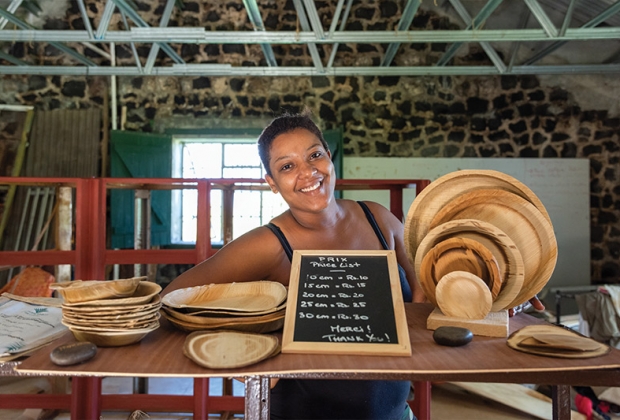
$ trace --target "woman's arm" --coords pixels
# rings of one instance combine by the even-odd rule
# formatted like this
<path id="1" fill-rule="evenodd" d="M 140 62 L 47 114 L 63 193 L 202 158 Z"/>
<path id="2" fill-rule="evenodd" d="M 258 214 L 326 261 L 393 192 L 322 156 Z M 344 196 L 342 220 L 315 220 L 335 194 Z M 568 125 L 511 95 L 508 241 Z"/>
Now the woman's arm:
<path id="1" fill-rule="evenodd" d="M 162 296 L 176 289 L 203 285 L 213 283 L 223 283 L 264 280 L 283 281 L 281 273 L 291 269 L 281 265 L 289 263 L 277 239 L 269 229 L 263 227 L 259 227 L 230 242 L 208 259 L 198 264 L 175 278 L 162 292 Z"/>

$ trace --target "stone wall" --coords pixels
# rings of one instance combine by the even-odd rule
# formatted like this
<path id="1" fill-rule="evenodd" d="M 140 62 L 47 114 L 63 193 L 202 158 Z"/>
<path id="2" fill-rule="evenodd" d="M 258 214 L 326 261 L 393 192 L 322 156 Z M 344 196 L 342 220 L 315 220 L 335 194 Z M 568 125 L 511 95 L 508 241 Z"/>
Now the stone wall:
<path id="1" fill-rule="evenodd" d="M 323 129 L 343 127 L 345 145 L 344 154 L 348 156 L 425 157 L 462 157 L 589 158 L 591 166 L 591 283 L 620 283 L 620 189 L 618 185 L 620 149 L 620 117 L 609 113 L 606 108 L 582 108 L 571 89 L 571 79 L 564 78 L 561 88 L 534 76 L 505 76 L 381 77 L 345 76 L 335 77 L 117 77 L 119 114 L 124 106 L 127 116 L 124 129 L 147 132 L 181 124 L 185 127 L 226 126 L 240 121 L 261 124 L 285 110 L 293 112 L 309 107 Z M 38 109 L 101 107 L 110 79 L 102 77 L 39 76 L 35 77 L 3 76 L 0 80 L 0 103 L 33 105 Z M 179 26 L 199 22 L 208 29 L 251 29 L 241 2 L 218 2 L 206 4 L 185 0 L 186 10 L 172 15 L 173 24 Z M 210 62 L 252 65 L 265 65 L 259 46 L 225 45 L 182 45 L 177 50 L 189 63 Z M 394 27 L 400 15 L 400 2 L 383 1 L 354 6 L 347 29 L 384 29 Z M 385 45 L 340 45 L 336 65 L 376 65 L 384 53 Z M 395 60 L 398 65 L 428 64 L 436 61 L 447 47 L 442 44 L 410 44 L 401 46 Z M 296 18 L 290 2 L 268 1 L 263 5 L 263 19 L 268 29 L 295 30 Z M 273 48 L 280 65 L 308 64 L 311 60 L 304 47 L 292 45 Z M 414 27 L 448 28 L 454 25 L 444 17 L 421 11 L 414 21 Z M 460 62 L 487 64 L 484 54 L 472 47 L 467 53 L 455 59 Z M 152 24 L 159 24 L 150 2 L 136 2 Z M 119 46 L 117 52 L 121 65 L 133 65 L 131 51 Z M 69 9 L 67 21 L 55 24 L 80 27 L 78 10 Z M 317 2 L 320 14 L 331 14 L 331 2 Z M 87 2 L 92 17 L 101 12 L 102 3 Z M 41 58 L 54 63 L 62 62 L 64 57 L 49 53 Z M 158 64 L 166 64 L 170 60 L 160 52 Z M 578 87 L 582 78 L 596 76 L 571 76 Z M 328 48 L 319 47 L 323 59 L 330 54 Z M 24 52 L 37 46 L 21 45 Z M 141 49 L 140 56 L 146 57 L 149 50 Z"/>

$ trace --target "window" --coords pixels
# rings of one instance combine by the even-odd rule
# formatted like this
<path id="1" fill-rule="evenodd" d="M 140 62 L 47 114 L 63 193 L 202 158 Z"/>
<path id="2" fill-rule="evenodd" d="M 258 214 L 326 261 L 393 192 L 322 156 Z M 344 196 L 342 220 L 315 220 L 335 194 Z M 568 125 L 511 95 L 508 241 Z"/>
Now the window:
<path id="1" fill-rule="evenodd" d="M 258 155 L 255 137 L 249 138 L 214 138 L 173 136 L 173 177 L 190 178 L 260 179 L 264 177 L 264 170 Z M 234 194 L 233 223 L 232 238 L 236 238 L 254 228 L 267 223 L 274 217 L 286 210 L 287 206 L 280 196 L 268 191 L 253 191 L 237 190 Z M 172 219 L 172 242 L 177 243 L 194 243 L 196 236 L 197 191 L 193 190 L 177 190 L 173 192 Z M 223 220 L 222 207 L 223 195 L 221 190 L 212 190 L 210 198 L 211 208 L 211 243 L 216 244 L 223 244 Z"/>

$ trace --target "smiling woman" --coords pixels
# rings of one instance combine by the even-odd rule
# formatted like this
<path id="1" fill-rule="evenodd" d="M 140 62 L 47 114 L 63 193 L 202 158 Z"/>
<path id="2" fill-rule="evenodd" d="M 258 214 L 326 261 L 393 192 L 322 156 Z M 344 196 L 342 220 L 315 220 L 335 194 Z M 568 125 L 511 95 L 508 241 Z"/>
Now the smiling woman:
<path id="1" fill-rule="evenodd" d="M 335 197 L 336 174 L 330 150 L 321 131 L 306 113 L 277 117 L 264 129 L 258 140 L 258 149 L 265 171 L 265 178 L 273 193 L 281 195 L 289 208 L 266 225 L 256 228 L 227 244 L 212 257 L 182 274 L 164 290 L 164 294 L 177 289 L 207 284 L 264 280 L 276 281 L 286 286 L 290 281 L 292 250 L 395 250 L 398 264 L 400 286 L 404 301 L 423 301 L 423 293 L 416 286 L 414 270 L 408 260 L 403 240 L 404 226 L 388 209 L 374 202 L 356 202 Z M 273 387 L 271 402 L 271 418 L 364 418 L 368 419 L 393 418 L 411 418 L 407 400 L 411 386 L 408 381 L 319 381 L 282 379 Z"/>

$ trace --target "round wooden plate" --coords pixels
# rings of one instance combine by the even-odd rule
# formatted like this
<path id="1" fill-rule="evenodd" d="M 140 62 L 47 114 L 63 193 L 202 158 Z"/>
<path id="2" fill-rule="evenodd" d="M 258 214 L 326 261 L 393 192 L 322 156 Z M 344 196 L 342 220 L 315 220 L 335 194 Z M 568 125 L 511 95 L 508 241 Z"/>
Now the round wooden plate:
<path id="1" fill-rule="evenodd" d="M 499 189 L 482 189 L 466 193 L 456 198 L 450 202 L 434 216 L 430 224 L 431 229 L 450 220 L 463 219 L 476 219 L 491 223 L 503 231 L 515 242 L 523 258 L 525 274 L 524 283 L 519 293 L 508 306 L 513 307 L 528 300 L 541 290 L 551 277 L 557 261 L 557 244 L 551 223 L 545 219 L 538 209 L 528 201 L 515 194 Z"/>
<path id="2" fill-rule="evenodd" d="M 501 230 L 490 223 L 478 220 L 462 219 L 448 222 L 436 227 L 429 232 L 419 245 L 414 262 L 413 262 L 417 278 L 428 300 L 436 306 L 435 291 L 435 283 L 430 279 L 422 276 L 421 269 L 421 263 L 424 256 L 433 247 L 438 243 L 449 238 L 458 237 L 471 238 L 481 243 L 492 252 L 500 267 L 500 274 L 503 280 L 502 287 L 492 306 L 491 311 L 497 311 L 507 308 L 518 294 L 523 284 L 524 278 L 524 271 L 523 260 L 515 243 Z"/>
<path id="3" fill-rule="evenodd" d="M 499 171 L 489 170 L 460 170 L 445 175 L 436 179 L 420 192 L 413 202 L 408 211 L 404 225 L 405 243 L 407 254 L 413 265 L 419 245 L 430 229 L 430 224 L 435 215 L 445 206 L 455 198 L 467 192 L 483 189 L 500 189 L 511 192 L 529 201 L 541 212 L 544 218 L 551 222 L 548 213 L 540 200 L 527 186 L 516 179 Z"/>
<path id="4" fill-rule="evenodd" d="M 469 319 L 483 319 L 490 312 L 492 305 L 492 299 L 490 291 L 484 281 L 477 276 L 469 272 L 463 271 L 453 271 L 442 277 L 437 285 L 436 292 L 436 298 L 438 306 L 442 313 L 446 316 Z"/>
<path id="5" fill-rule="evenodd" d="M 188 335 L 185 341 L 183 351 L 186 356 L 201 366 L 212 369 L 223 368 L 236 368 L 250 365 L 275 355 L 279 352 L 279 343 L 277 338 L 271 335 L 251 334 L 232 331 L 223 331 L 219 332 L 195 332 Z"/>
<path id="6" fill-rule="evenodd" d="M 502 281 L 499 270 L 499 264 L 491 251 L 478 242 L 472 239 L 459 237 L 453 237 L 440 242 L 436 245 L 423 257 L 420 270 L 423 278 L 431 278 L 436 285 L 444 275 L 454 271 L 466 271 L 471 273 L 482 279 L 491 291 L 491 295 L 493 299 L 498 296 L 502 285 Z"/>

